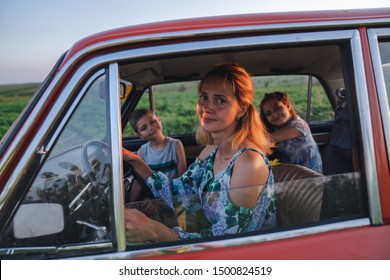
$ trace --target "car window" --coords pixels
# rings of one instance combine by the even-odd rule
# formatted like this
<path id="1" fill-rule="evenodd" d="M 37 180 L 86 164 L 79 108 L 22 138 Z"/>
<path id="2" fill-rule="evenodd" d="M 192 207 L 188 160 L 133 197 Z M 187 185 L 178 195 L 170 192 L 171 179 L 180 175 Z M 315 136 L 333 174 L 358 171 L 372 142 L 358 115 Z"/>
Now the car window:
<path id="1" fill-rule="evenodd" d="M 195 131 L 196 121 L 196 111 L 195 111 L 197 99 L 197 91 L 198 81 L 191 81 L 187 82 L 183 82 L 155 85 L 151 89 L 147 89 L 143 94 L 140 101 L 137 104 L 136 109 L 145 108 L 150 108 L 150 99 L 153 99 L 154 108 L 152 108 L 162 120 L 164 132 L 167 135 L 191 134 Z M 124 131 L 123 136 L 126 137 L 136 136 L 136 134 L 128 122 Z"/>
<path id="2" fill-rule="evenodd" d="M 111 190 L 111 160 L 109 143 L 104 139 L 107 134 L 109 119 L 107 107 L 108 103 L 104 87 L 106 75 L 102 74 L 92 77 L 80 92 L 79 96 L 85 95 L 76 106 L 72 104 L 71 108 L 76 108 L 69 119 L 64 118 L 65 125 L 59 133 L 58 139 L 50 139 L 55 143 L 48 153 L 45 161 L 37 173 L 35 178 L 15 216 L 14 221 L 9 226 L 8 235 L 5 241 L 4 247 L 39 246 L 53 246 L 102 242 L 108 240 L 111 227 L 109 198 Z M 57 135 L 57 131 L 53 136 Z"/>
<path id="3" fill-rule="evenodd" d="M 390 111 L 390 42 L 381 42 L 379 43 L 380 53 L 381 57 L 383 74 L 385 79 L 385 83 L 387 95 L 388 105 Z"/>
<path id="4" fill-rule="evenodd" d="M 369 30 L 370 40 L 370 46 L 372 55 L 373 65 L 378 97 L 378 102 L 379 104 L 383 130 L 385 138 L 387 149 L 387 159 L 390 160 L 390 38 L 390 33 L 389 29 L 376 29 L 374 30 Z"/>
<path id="5" fill-rule="evenodd" d="M 309 123 L 314 122 L 329 121 L 333 120 L 334 111 L 324 89 L 318 79 L 309 75 L 279 75 L 275 76 L 259 76 L 253 77 L 256 94 L 255 99 L 255 103 L 258 109 L 259 104 L 265 93 L 268 93 L 276 91 L 286 92 L 289 96 L 291 102 L 292 102 L 297 114 Z"/>
<path id="6" fill-rule="evenodd" d="M 308 122 L 320 122 L 333 120 L 334 111 L 322 85 L 316 78 L 308 75 L 279 75 L 277 76 L 254 76 L 253 80 L 255 88 L 255 99 L 254 103 L 258 109 L 261 100 L 265 93 L 276 91 L 288 92 L 291 101 L 296 109 L 298 115 L 305 119 Z M 172 83 L 160 85 L 155 85 L 150 89 L 146 90 L 137 104 L 136 109 L 145 108 L 150 108 L 150 100 L 153 99 L 153 109 L 160 117 L 164 125 L 164 133 L 168 135 L 173 135 L 190 134 L 194 132 L 196 125 L 196 114 L 195 110 L 197 99 L 197 90 L 199 81 Z M 123 137 L 134 137 L 136 134 L 128 123 L 124 129 Z"/>
<path id="7" fill-rule="evenodd" d="M 378 82 L 380 86 L 378 88 L 379 99 L 379 103 L 381 110 L 382 120 L 384 128 L 384 134 L 386 139 L 387 145 L 388 160 L 390 160 L 390 44 L 389 39 L 379 42 L 380 61 L 381 67 L 373 68 L 377 71 L 382 71 L 383 75 L 384 83 L 383 87 L 382 84 L 381 78 Z M 379 80 L 379 76 L 382 76 L 376 73 Z"/>
<path id="8" fill-rule="evenodd" d="M 270 229 L 258 228 L 255 232 L 272 232 L 288 230 L 292 228 L 309 228 L 314 225 L 321 225 L 341 221 L 367 217 L 366 180 L 359 160 L 362 149 L 359 145 L 358 112 L 355 103 L 356 96 L 353 92 L 353 84 L 346 81 L 354 81 L 353 72 L 350 64 L 343 63 L 342 57 L 346 62 L 351 56 L 347 41 L 340 41 L 338 45 L 318 45 L 297 47 L 295 43 L 291 48 L 286 47 L 273 50 L 269 48 L 249 51 L 231 51 L 228 58 L 235 57 L 237 63 L 243 65 L 248 64 L 254 72 L 253 79 L 255 91 L 254 105 L 258 111 L 260 102 L 266 92 L 282 91 L 287 93 L 298 115 L 308 122 L 313 136 L 319 147 L 323 161 L 324 173 L 315 175 L 296 166 L 289 166 L 273 161 L 275 181 L 274 186 L 277 194 L 278 224 Z M 151 108 L 161 117 L 165 134 L 175 136 L 182 141 L 187 153 L 191 153 L 194 146 L 201 146 L 195 142 L 190 142 L 184 135 L 193 134 L 196 123 L 195 111 L 197 99 L 197 88 L 199 80 L 171 83 L 175 73 L 180 77 L 189 71 L 177 66 L 192 65 L 203 74 L 198 73 L 193 68 L 190 76 L 200 77 L 216 64 L 225 62 L 225 55 L 222 51 L 202 56 L 185 56 L 172 59 L 164 58 L 144 64 L 122 65 L 124 76 L 136 86 L 137 82 L 142 85 L 153 78 L 157 80 L 161 77 L 169 77 L 169 83 L 148 85 L 146 90 L 138 89 L 141 96 L 132 109 Z M 211 219 L 205 211 L 193 213 L 194 207 L 189 207 L 180 203 L 173 204 L 172 207 L 166 207 L 170 202 L 154 200 L 156 205 L 165 204 L 159 215 L 167 211 L 165 220 L 171 220 L 175 214 L 179 226 L 184 230 L 199 232 L 212 231 Z M 341 88 L 348 88 L 349 107 L 350 113 L 346 113 L 347 118 L 338 123 L 343 130 L 341 138 L 355 139 L 346 147 L 338 147 L 340 138 L 332 130 L 336 113 L 335 109 L 339 104 L 335 92 Z M 275 70 L 276 74 L 272 74 L 274 68 L 264 69 L 261 63 L 252 63 L 253 60 L 265 58 L 281 65 L 294 65 L 295 61 L 305 62 L 305 55 L 310 52 L 315 63 L 305 66 L 315 74 L 301 74 L 302 68 L 290 68 Z M 122 137 L 130 149 L 136 151 L 143 142 L 138 141 L 136 135 L 128 123 Z M 150 71 L 156 66 L 156 74 L 162 65 L 166 71 L 173 71 L 172 76 L 170 72 L 143 79 L 138 74 L 141 68 Z M 150 201 L 126 204 L 127 208 L 148 209 Z M 203 195 L 195 193 L 190 196 L 189 201 L 200 201 Z M 335 167 L 337 172 L 327 173 L 327 165 L 335 166 L 336 163 L 344 168 Z M 300 59 L 290 59 L 292 51 L 295 55 L 300 55 Z M 184 200 L 174 195 L 173 201 L 180 202 Z M 145 212 L 149 216 L 161 221 L 161 217 L 157 217 Z M 135 68 L 133 77 L 128 69 Z M 337 156 L 331 157 L 330 150 Z M 214 238 L 232 238 L 232 236 L 220 237 Z M 331 144 L 337 147 L 330 149 Z M 324 70 L 332 69 L 331 73 Z M 190 160 L 188 165 L 194 161 Z"/>
<path id="9" fill-rule="evenodd" d="M 263 186 L 244 187 L 228 191 L 201 192 L 197 193 L 195 188 L 191 192 L 180 192 L 181 188 L 185 188 L 185 180 L 181 183 L 175 182 L 179 195 L 171 196 L 165 196 L 161 198 L 128 203 L 124 206 L 129 209 L 136 209 L 148 217 L 171 228 L 186 232 L 191 240 L 219 237 L 220 228 L 224 224 L 215 217 L 225 217 L 226 233 L 240 235 L 250 232 L 266 232 L 279 231 L 285 228 L 309 226 L 314 223 L 336 221 L 364 216 L 364 205 L 363 186 L 359 173 L 340 174 L 331 176 L 305 175 L 306 170 L 297 168 L 290 171 L 284 166 L 273 166 L 275 178 L 278 182 L 274 184 L 272 188 L 276 195 L 276 216 L 277 224 L 272 228 L 266 225 L 248 230 L 252 215 L 259 214 L 255 212 L 245 217 L 245 208 L 241 210 L 240 215 L 236 215 L 237 206 L 225 209 L 217 206 L 222 197 L 227 197 L 234 192 L 246 192 L 253 188 L 258 188 Z M 158 241 L 133 233 L 131 242 L 127 243 L 129 250 L 133 246 Z M 261 205 L 264 200 L 260 195 L 256 204 Z M 266 218 L 260 216 L 255 219 L 260 220 Z M 290 181 L 293 177 L 302 179 Z"/>

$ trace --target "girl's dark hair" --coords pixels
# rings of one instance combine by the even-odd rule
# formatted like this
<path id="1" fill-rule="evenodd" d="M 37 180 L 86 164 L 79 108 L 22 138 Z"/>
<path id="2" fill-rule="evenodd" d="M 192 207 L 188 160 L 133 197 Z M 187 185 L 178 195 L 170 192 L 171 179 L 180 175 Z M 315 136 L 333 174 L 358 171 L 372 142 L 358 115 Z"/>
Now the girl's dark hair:
<path id="1" fill-rule="evenodd" d="M 260 115 L 261 119 L 269 131 L 273 131 L 275 127 L 268 122 L 267 118 L 263 109 L 264 104 L 269 101 L 274 100 L 280 101 L 285 105 L 287 105 L 287 103 L 290 103 L 290 112 L 291 116 L 295 119 L 297 116 L 295 111 L 290 101 L 288 96 L 286 92 L 274 91 L 276 92 L 266 93 L 260 103 L 259 109 L 260 111 Z"/>

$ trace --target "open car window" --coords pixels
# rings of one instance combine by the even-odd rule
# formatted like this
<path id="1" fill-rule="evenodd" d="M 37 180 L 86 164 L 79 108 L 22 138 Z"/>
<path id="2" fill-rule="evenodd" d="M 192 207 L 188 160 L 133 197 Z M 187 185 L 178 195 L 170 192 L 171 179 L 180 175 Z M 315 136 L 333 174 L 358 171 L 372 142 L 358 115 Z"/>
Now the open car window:
<path id="1" fill-rule="evenodd" d="M 154 85 L 146 89 L 135 109 L 148 108 L 156 112 L 160 117 L 164 126 L 164 130 L 165 134 L 173 136 L 189 134 L 193 134 L 196 126 L 196 110 L 197 94 L 199 81 L 188 81 L 183 82 Z M 254 104 L 258 110 L 260 102 L 265 93 L 276 91 L 287 92 L 293 105 L 297 112 L 297 114 L 309 123 L 332 121 L 333 119 L 334 111 L 331 103 L 327 96 L 325 91 L 318 79 L 310 75 L 277 75 L 272 76 L 252 76 L 255 89 L 255 97 Z M 123 137 L 136 137 L 137 135 L 127 122 L 123 133 Z"/>
<path id="2" fill-rule="evenodd" d="M 279 176 L 284 177 L 275 181 L 277 200 L 278 223 L 277 227 L 256 230 L 262 234 L 287 231 L 291 229 L 301 229 L 307 232 L 318 232 L 318 226 L 368 217 L 367 188 L 369 188 L 364 171 L 363 154 L 359 127 L 360 122 L 356 89 L 353 82 L 354 70 L 351 63 L 352 56 L 349 39 L 341 39 L 337 42 L 322 42 L 299 44 L 292 40 L 291 47 L 285 46 L 275 49 L 268 47 L 214 51 L 200 55 L 188 56 L 176 53 L 174 57 L 151 60 L 142 64 L 135 62 L 120 66 L 121 77 L 130 81 L 136 87 L 135 93 L 138 97 L 133 105 L 121 109 L 131 111 L 141 108 L 150 108 L 161 117 L 164 134 L 181 140 L 184 145 L 188 166 L 193 162 L 203 148 L 194 138 L 194 129 L 196 125 L 195 111 L 199 78 L 214 65 L 225 62 L 235 62 L 244 66 L 252 75 L 255 91 L 255 107 L 259 111 L 259 104 L 265 93 L 276 91 L 287 92 L 298 114 L 309 124 L 312 135 L 320 150 L 324 168 L 324 173 L 313 177 L 304 171 L 297 171 L 295 166 L 290 166 L 273 161 L 275 174 L 283 170 Z M 194 216 L 181 205 L 169 210 L 170 218 L 175 213 L 180 227 L 198 232 L 206 232 L 199 225 L 211 227 L 210 223 L 204 215 Z M 123 136 L 123 146 L 135 152 L 145 141 L 135 134 L 125 117 Z M 127 203 L 125 207 L 145 209 L 150 202 Z M 191 71 L 186 72 L 190 79 L 179 71 L 192 64 Z M 141 69 L 154 76 L 146 75 L 144 80 L 140 75 Z M 231 238 L 235 236 L 219 237 L 210 235 L 206 238 Z M 201 196 L 191 195 L 192 199 L 199 200 Z M 301 61 L 304 66 L 299 67 Z M 134 71 L 133 77 L 130 70 Z"/>
<path id="3" fill-rule="evenodd" d="M 146 89 L 143 94 L 135 109 L 147 108 L 156 112 L 159 117 L 160 117 L 164 127 L 164 133 L 167 135 L 182 135 L 194 133 L 196 125 L 196 105 L 198 98 L 198 81 L 189 81 L 185 82 L 172 83 L 159 85 L 154 85 Z M 123 137 L 133 137 L 137 136 L 129 123 L 127 123 L 124 130 Z"/>

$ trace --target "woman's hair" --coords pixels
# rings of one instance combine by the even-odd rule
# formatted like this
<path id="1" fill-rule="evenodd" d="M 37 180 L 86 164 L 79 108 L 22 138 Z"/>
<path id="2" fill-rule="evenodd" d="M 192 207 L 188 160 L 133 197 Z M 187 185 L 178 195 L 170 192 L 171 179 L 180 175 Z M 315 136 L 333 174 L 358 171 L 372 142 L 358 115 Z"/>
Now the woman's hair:
<path id="1" fill-rule="evenodd" d="M 263 122 L 269 131 L 272 131 L 274 128 L 274 126 L 270 124 L 265 115 L 265 113 L 263 109 L 264 104 L 269 101 L 275 100 L 280 101 L 285 105 L 287 105 L 287 103 L 290 103 L 290 108 L 289 112 L 290 112 L 292 118 L 294 119 L 298 116 L 297 115 L 294 109 L 289 100 L 288 94 L 283 92 L 277 91 L 269 93 L 266 93 L 260 103 L 260 115 Z"/>
<path id="2" fill-rule="evenodd" d="M 235 132 L 230 139 L 232 147 L 235 150 L 247 139 L 251 141 L 260 148 L 263 153 L 268 154 L 271 152 L 271 148 L 274 146 L 264 125 L 261 120 L 257 111 L 253 104 L 254 98 L 254 89 L 252 79 L 249 73 L 244 68 L 237 64 L 233 63 L 225 63 L 217 66 L 208 72 L 199 84 L 199 92 L 205 80 L 210 77 L 221 77 L 231 86 L 239 104 L 243 105 L 247 108 L 246 112 L 238 121 L 238 125 Z M 210 133 L 205 131 L 198 125 L 196 136 L 197 141 L 202 144 L 209 145 L 214 145 L 213 139 Z"/>
<path id="3" fill-rule="evenodd" d="M 135 132 L 138 133 L 137 123 L 141 118 L 142 117 L 147 114 L 150 113 L 154 115 L 155 115 L 155 111 L 154 113 L 152 110 L 144 108 L 142 108 L 133 111 L 130 116 L 130 123 Z"/>

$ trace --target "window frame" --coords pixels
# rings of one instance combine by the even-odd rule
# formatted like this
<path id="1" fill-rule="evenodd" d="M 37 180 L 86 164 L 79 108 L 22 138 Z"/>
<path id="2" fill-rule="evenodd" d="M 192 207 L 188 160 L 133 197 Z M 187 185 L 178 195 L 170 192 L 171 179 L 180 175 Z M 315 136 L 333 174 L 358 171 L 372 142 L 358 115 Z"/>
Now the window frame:
<path id="1" fill-rule="evenodd" d="M 379 28 L 377 29 L 369 29 L 367 30 L 370 47 L 371 56 L 375 78 L 376 85 L 378 94 L 378 102 L 380 107 L 381 115 L 382 120 L 384 129 L 383 130 L 385 135 L 387 151 L 387 158 L 390 162 L 390 119 L 388 94 L 386 89 L 385 80 L 384 73 L 383 75 L 381 56 L 379 46 L 381 39 L 386 39 L 390 43 L 390 28 Z"/>
<path id="2" fill-rule="evenodd" d="M 113 231 L 117 234 L 105 242 L 95 243 L 62 244 L 57 246 L 46 246 L 42 248 L 33 246 L 28 248 L 22 247 L 11 248 L 16 253 L 18 252 L 32 254 L 43 252 L 53 254 L 57 256 L 71 256 L 74 252 L 78 252 L 82 251 L 83 253 L 101 251 L 111 251 L 115 246 L 117 250 L 123 250 L 126 246 L 124 223 L 123 203 L 122 182 L 123 175 L 122 164 L 121 141 L 121 129 L 120 124 L 121 120 L 120 109 L 118 63 L 112 63 L 105 67 L 101 67 L 100 65 L 92 66 L 92 71 L 87 71 L 82 75 L 83 70 L 78 70 L 62 92 L 55 105 L 43 125 L 41 131 L 46 131 L 46 133 L 38 133 L 38 137 L 43 137 L 45 144 L 42 144 L 40 154 L 42 158 L 39 165 L 34 167 L 37 175 L 47 159 L 47 151 L 51 151 L 54 147 L 62 132 L 87 93 L 89 88 L 98 77 L 105 75 L 109 90 L 109 97 L 106 102 L 110 112 L 106 112 L 109 118 L 106 131 L 108 139 L 111 144 L 112 164 L 112 169 L 120 171 L 112 173 L 113 186 L 119 186 L 112 188 L 112 200 L 108 204 L 112 204 L 114 216 L 118 218 L 112 220 Z M 24 182 L 15 185 L 13 189 L 23 189 L 27 192 L 31 187 L 36 175 L 30 177 L 30 183 L 26 187 Z M 55 111 L 65 113 L 60 117 L 55 115 Z M 18 197 L 21 203 L 24 199 L 24 195 Z M 55 125 L 52 123 L 58 120 L 60 121 Z M 66 97 L 75 97 L 68 100 Z M 18 212 L 16 207 L 14 213 Z M 82 86 L 77 86 L 80 82 Z"/>
<path id="3" fill-rule="evenodd" d="M 256 45 L 261 46 L 266 46 L 270 44 L 279 45 L 287 44 L 296 40 L 296 37 L 300 37 L 300 42 L 306 42 L 313 43 L 317 41 L 321 42 L 340 40 L 348 40 L 351 51 L 351 55 L 353 62 L 351 68 L 352 82 L 359 93 L 356 101 L 359 114 L 359 121 L 365 131 L 370 133 L 361 135 L 364 143 L 368 143 L 369 147 L 361 147 L 362 154 L 365 163 L 363 172 L 366 180 L 366 185 L 369 194 L 367 198 L 369 201 L 369 214 L 372 224 L 381 224 L 380 205 L 377 186 L 377 177 L 372 167 L 367 165 L 375 164 L 374 158 L 370 150 L 373 144 L 372 130 L 370 120 L 367 116 L 366 105 L 368 101 L 368 93 L 365 84 L 365 73 L 360 69 L 364 69 L 361 46 L 360 35 L 356 29 L 349 30 L 326 32 L 316 32 L 293 34 L 271 35 L 234 38 L 225 43 L 225 39 L 218 39 L 209 41 L 201 46 L 194 46 L 194 49 L 211 50 L 215 48 L 224 49 L 228 49 L 236 47 L 244 47 Z M 317 233 L 336 228 L 341 229 L 345 224 L 345 228 L 357 226 L 359 224 L 361 226 L 370 224 L 370 218 L 359 219 L 326 225 L 313 226 L 295 230 L 293 236 L 297 236 Z M 172 53 L 179 53 L 186 50 L 188 43 L 178 43 L 173 45 L 161 46 L 161 52 L 167 55 L 167 52 Z M 277 236 L 276 240 L 287 236 L 287 231 L 268 234 L 271 241 Z M 145 48 L 146 56 L 150 58 L 153 54 L 148 52 L 149 48 Z M 221 242 L 228 246 L 226 243 L 231 243 L 227 239 Z M 239 236 L 230 240 L 242 240 Z M 191 44 L 197 45 L 203 42 L 196 42 Z M 355 78 L 363 76 L 364 80 Z M 251 239 L 258 239 L 251 235 Z M 181 45 L 185 49 L 180 49 Z M 262 234 L 261 237 L 266 236 Z"/>

